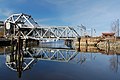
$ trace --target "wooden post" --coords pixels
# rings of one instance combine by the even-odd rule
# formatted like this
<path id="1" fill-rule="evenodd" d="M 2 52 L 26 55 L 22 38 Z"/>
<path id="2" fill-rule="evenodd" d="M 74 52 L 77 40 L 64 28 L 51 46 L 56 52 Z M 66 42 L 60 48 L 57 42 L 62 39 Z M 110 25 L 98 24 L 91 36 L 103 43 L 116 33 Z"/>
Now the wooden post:
<path id="1" fill-rule="evenodd" d="M 27 44 L 27 40 L 25 38 L 23 41 L 23 48 L 26 49 Z"/>
<path id="2" fill-rule="evenodd" d="M 20 79 L 22 72 L 22 55 L 21 48 L 22 50 L 21 41 L 20 32 L 19 30 L 18 43 L 18 51 L 16 52 L 18 52 L 17 56 L 18 54 L 17 64 L 18 66 L 17 65 L 18 76 Z"/>
<path id="3" fill-rule="evenodd" d="M 78 46 L 79 46 L 77 50 L 80 51 L 80 45 L 81 37 L 77 38 L 78 43 L 79 42 Z"/>
<path id="4" fill-rule="evenodd" d="M 110 46 L 110 42 L 111 41 L 107 40 L 106 47 L 107 52 L 109 55 Z"/>

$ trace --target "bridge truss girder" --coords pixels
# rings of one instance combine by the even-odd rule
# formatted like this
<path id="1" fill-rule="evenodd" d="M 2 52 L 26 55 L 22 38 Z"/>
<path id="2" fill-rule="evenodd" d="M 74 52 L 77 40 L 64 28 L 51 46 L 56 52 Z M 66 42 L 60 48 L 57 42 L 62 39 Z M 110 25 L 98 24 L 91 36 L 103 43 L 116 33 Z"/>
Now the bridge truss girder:
<path id="1" fill-rule="evenodd" d="M 25 39 L 38 39 L 36 40 L 45 39 L 71 39 L 79 37 L 79 33 L 78 35 L 77 32 L 73 29 L 75 28 L 67 27 L 39 27 L 35 28 L 29 28 L 29 30 L 27 31 L 23 31 L 27 28 L 20 28 L 24 30 L 22 31 L 21 29 L 21 37 Z M 18 36 L 18 33 L 15 35 Z"/>
<path id="2" fill-rule="evenodd" d="M 57 27 L 59 26 L 53 27 L 42 27 L 37 24 L 37 22 L 35 22 L 33 18 L 29 15 L 21 13 L 22 14 L 14 14 L 7 18 L 5 22 L 5 24 L 9 23 L 10 29 L 6 29 L 5 36 L 7 37 L 11 37 L 11 35 L 15 37 L 13 38 L 17 38 L 18 36 L 19 31 L 20 33 L 21 38 L 26 39 L 35 39 L 39 40 L 44 39 L 49 39 L 47 38 L 52 39 L 72 39 L 78 37 L 79 37 L 79 35 L 74 29 L 74 28 L 66 26 Z M 6 26 L 8 26 L 7 24 Z"/>

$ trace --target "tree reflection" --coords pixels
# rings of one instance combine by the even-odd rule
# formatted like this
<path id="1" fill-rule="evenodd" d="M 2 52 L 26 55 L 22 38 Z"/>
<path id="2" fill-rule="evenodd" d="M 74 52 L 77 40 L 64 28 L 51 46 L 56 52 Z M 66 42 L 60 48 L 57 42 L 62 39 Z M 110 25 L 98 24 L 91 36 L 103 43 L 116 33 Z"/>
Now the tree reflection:
<path id="1" fill-rule="evenodd" d="M 116 73 L 118 71 L 118 67 L 120 64 L 119 57 L 118 59 L 119 55 L 114 55 L 110 58 L 109 62 L 110 60 L 110 66 L 111 70 L 115 71 Z"/>

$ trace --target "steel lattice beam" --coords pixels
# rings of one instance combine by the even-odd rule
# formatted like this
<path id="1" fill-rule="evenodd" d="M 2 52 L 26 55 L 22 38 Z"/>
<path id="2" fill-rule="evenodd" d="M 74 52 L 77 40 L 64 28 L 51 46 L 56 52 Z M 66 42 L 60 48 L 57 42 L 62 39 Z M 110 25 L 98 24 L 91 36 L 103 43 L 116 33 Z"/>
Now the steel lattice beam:
<path id="1" fill-rule="evenodd" d="M 37 39 L 38 40 L 51 38 L 52 39 L 71 39 L 75 38 L 80 37 L 78 33 L 74 30 L 74 28 L 66 26 L 62 26 L 58 27 L 59 26 L 53 27 L 54 26 L 48 27 L 43 27 L 38 25 L 31 16 L 26 14 L 21 13 L 19 14 L 14 14 L 7 18 L 5 21 L 6 26 L 8 26 L 7 23 L 9 24 L 10 28 L 11 29 L 6 29 L 5 37 L 6 35 L 6 37 L 10 37 L 11 35 L 15 37 L 13 38 L 17 38 L 18 36 L 18 34 L 19 30 L 21 34 L 21 38 L 25 39 L 29 39 L 29 38 L 33 39 Z"/>

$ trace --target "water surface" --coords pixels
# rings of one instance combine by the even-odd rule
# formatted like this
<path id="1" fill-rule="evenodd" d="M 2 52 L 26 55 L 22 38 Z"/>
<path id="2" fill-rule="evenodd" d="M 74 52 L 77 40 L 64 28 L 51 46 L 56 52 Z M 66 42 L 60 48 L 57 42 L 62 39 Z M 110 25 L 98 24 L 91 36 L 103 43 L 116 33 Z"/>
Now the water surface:
<path id="1" fill-rule="evenodd" d="M 62 49 L 52 48 L 41 48 L 39 45 L 38 47 L 34 47 L 28 48 L 25 50 L 21 50 L 21 53 L 24 53 L 24 55 L 19 55 L 14 52 L 9 51 L 9 49 L 6 51 L 7 48 L 2 48 L 4 49 L 3 52 L 0 53 L 0 80 L 40 80 L 120 80 L 120 56 L 117 54 L 112 55 L 100 53 L 99 52 L 95 53 L 89 52 L 77 52 L 76 50 L 70 49 L 60 48 Z M 17 56 L 17 58 L 14 57 Z"/>

